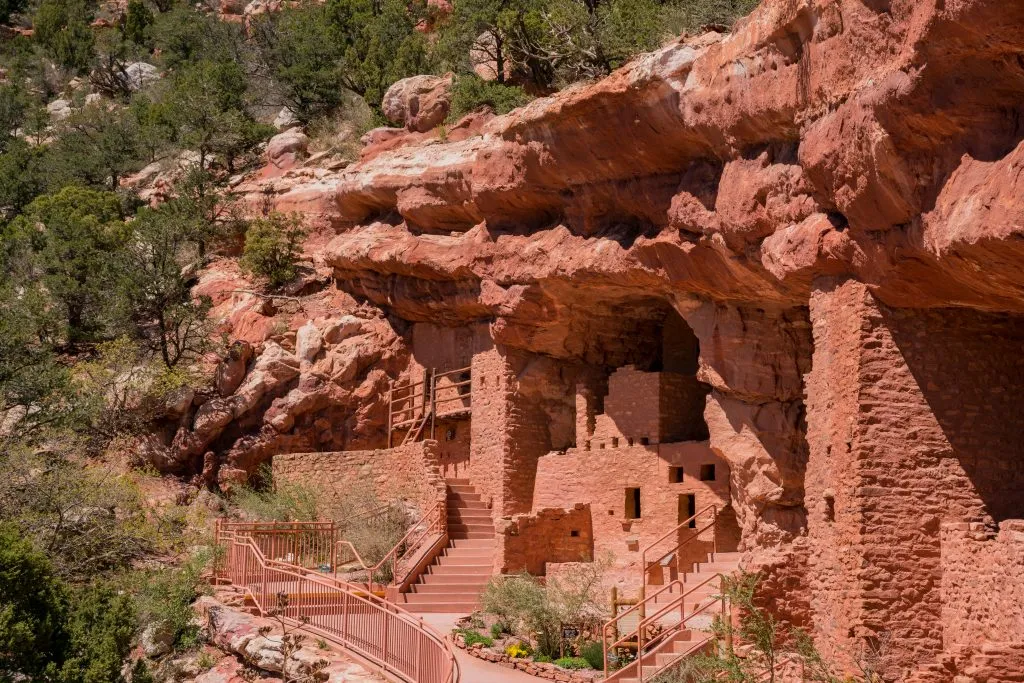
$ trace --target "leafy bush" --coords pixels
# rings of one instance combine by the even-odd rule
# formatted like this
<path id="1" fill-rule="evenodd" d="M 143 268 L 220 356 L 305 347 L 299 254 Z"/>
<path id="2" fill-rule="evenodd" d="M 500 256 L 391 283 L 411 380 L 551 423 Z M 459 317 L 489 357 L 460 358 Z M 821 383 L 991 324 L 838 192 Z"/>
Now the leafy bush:
<path id="1" fill-rule="evenodd" d="M 492 647 L 494 642 L 493 639 L 480 633 L 477 631 L 470 629 L 454 629 L 455 633 L 463 636 L 467 647 L 471 647 L 479 643 L 482 643 L 484 647 Z"/>
<path id="2" fill-rule="evenodd" d="M 491 626 L 490 631 L 492 638 L 499 638 L 503 634 L 505 630 L 503 626 L 500 622 L 496 622 Z"/>
<path id="3" fill-rule="evenodd" d="M 467 74 L 458 76 L 453 82 L 451 100 L 450 119 L 455 120 L 484 105 L 491 107 L 497 114 L 504 114 L 533 100 L 521 87 L 501 84 L 495 81 L 486 81 L 475 75 Z"/>
<path id="4" fill-rule="evenodd" d="M 321 499 L 317 491 L 301 484 L 286 481 L 274 482 L 272 468 L 265 464 L 260 467 L 254 484 L 243 486 L 233 494 L 233 502 L 249 517 L 262 521 L 309 521 L 319 519 Z"/>
<path id="5" fill-rule="evenodd" d="M 210 587 L 202 575 L 214 558 L 211 551 L 198 551 L 178 568 L 167 568 L 137 576 L 140 583 L 136 588 L 140 595 L 140 612 L 145 623 L 161 624 L 173 634 L 174 648 L 181 650 L 193 649 L 199 645 L 199 628 L 193 621 L 192 604 L 197 598 L 210 592 Z"/>
<path id="6" fill-rule="evenodd" d="M 591 667 L 588 661 L 581 657 L 563 657 L 554 660 L 554 664 L 560 667 L 568 669 L 577 670 L 586 669 Z"/>
<path id="7" fill-rule="evenodd" d="M 289 216 L 273 213 L 268 217 L 253 221 L 246 232 L 245 245 L 240 264 L 243 269 L 266 280 L 271 288 L 278 288 L 292 280 L 297 274 L 296 266 L 300 252 L 301 242 L 306 233 L 301 226 L 301 218 L 296 215 Z"/>
<path id="8" fill-rule="evenodd" d="M 71 612 L 66 627 L 70 637 L 70 648 L 60 668 L 58 680 L 62 683 L 97 683 L 123 680 L 120 673 L 130 651 L 137 624 L 135 606 L 131 596 L 115 590 L 110 584 L 99 583 L 81 589 L 73 596 Z"/>
<path id="9" fill-rule="evenodd" d="M 21 537 L 11 524 L 0 525 L 0 679 L 17 680 L 24 676 L 31 677 L 41 672 L 48 662 L 58 658 L 67 649 L 67 635 L 64 629 L 68 608 L 68 599 L 66 589 L 53 570 L 45 555 L 34 550 L 31 543 Z"/>
<path id="10" fill-rule="evenodd" d="M 588 662 L 591 667 L 595 669 L 602 669 L 604 666 L 604 655 L 602 643 L 595 641 L 589 641 L 580 646 L 579 651 L 579 655 Z"/>
<path id="11" fill-rule="evenodd" d="M 536 655 L 533 657 L 533 661 L 539 663 L 552 663 L 553 660 L 551 656 L 547 655 Z"/>

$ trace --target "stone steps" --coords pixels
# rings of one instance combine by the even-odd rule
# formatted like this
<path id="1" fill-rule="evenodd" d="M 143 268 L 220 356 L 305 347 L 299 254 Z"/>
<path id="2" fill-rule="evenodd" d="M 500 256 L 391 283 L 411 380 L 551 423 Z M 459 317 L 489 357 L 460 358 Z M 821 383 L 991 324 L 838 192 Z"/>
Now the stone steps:
<path id="1" fill-rule="evenodd" d="M 409 591 L 401 596 L 406 609 L 415 613 L 452 613 L 467 614 L 479 608 L 480 596 L 493 572 L 493 558 L 497 543 L 491 512 L 467 479 L 449 479 L 447 504 L 449 544 L 424 571 Z"/>

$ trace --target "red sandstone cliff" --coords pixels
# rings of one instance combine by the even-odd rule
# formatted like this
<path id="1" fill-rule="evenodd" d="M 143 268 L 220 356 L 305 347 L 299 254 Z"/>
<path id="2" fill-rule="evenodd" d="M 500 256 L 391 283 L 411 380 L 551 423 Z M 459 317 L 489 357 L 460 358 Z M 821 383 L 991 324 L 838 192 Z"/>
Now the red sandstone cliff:
<path id="1" fill-rule="evenodd" d="M 769 587 L 789 596 L 791 615 L 845 644 L 884 629 L 903 639 L 898 652 L 887 655 L 887 680 L 948 673 L 956 665 L 941 632 L 948 621 L 939 587 L 940 528 L 951 505 L 984 524 L 1021 514 L 1005 487 L 1024 482 L 1012 466 L 1001 485 L 976 475 L 991 452 L 1020 455 L 1019 412 L 1007 398 L 1023 388 L 1024 300 L 1024 2 L 1001 0 L 767 0 L 729 35 L 710 33 L 643 56 L 600 82 L 577 86 L 490 121 L 475 121 L 466 135 L 394 134 L 346 170 L 291 172 L 269 192 L 280 209 L 305 211 L 321 228 L 306 248 L 316 273 L 297 301 L 249 295 L 229 264 L 206 273 L 200 287 L 215 297 L 229 333 L 248 342 L 224 368 L 221 394 L 185 416 L 173 441 L 152 446 L 168 466 L 197 468 L 207 452 L 207 473 L 227 484 L 276 452 L 380 446 L 384 438 L 382 393 L 409 361 L 411 324 L 488 328 L 493 343 L 517 353 L 540 354 L 556 366 L 620 366 L 639 351 L 638 332 L 671 309 L 679 313 L 700 340 L 699 380 L 711 386 L 704 415 L 713 448 L 732 463 L 733 502 L 752 561 L 776 569 Z M 893 597 L 878 575 L 914 574 Z M 887 542 L 917 548 L 878 559 Z M 941 493 L 949 486 L 971 488 L 979 498 Z M 988 632 L 967 637 L 968 645 L 997 637 Z M 831 522 L 854 509 L 842 529 Z"/>

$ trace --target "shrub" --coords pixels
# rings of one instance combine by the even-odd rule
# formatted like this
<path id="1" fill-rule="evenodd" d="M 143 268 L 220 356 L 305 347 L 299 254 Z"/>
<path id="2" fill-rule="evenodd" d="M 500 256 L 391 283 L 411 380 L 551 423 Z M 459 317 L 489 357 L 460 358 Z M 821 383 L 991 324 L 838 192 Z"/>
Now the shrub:
<path id="1" fill-rule="evenodd" d="M 75 594 L 67 627 L 70 638 L 69 652 L 60 669 L 59 680 L 63 683 L 95 683 L 123 680 L 120 673 L 130 651 L 137 624 L 135 605 L 130 595 L 116 591 L 110 584 L 99 583 L 81 589 Z"/>
<path id="2" fill-rule="evenodd" d="M 47 663 L 61 656 L 67 647 L 67 635 L 64 628 L 68 607 L 67 592 L 46 557 L 33 549 L 31 543 L 21 537 L 12 525 L 2 525 L 0 529 L 0 680 L 16 680 L 40 673 Z"/>
<path id="3" fill-rule="evenodd" d="M 470 629 L 455 629 L 455 633 L 462 635 L 468 648 L 480 643 L 485 647 L 491 647 L 493 644 L 493 639 L 480 633 L 477 631 Z"/>
<path id="4" fill-rule="evenodd" d="M 504 630 L 503 625 L 499 622 L 492 624 L 490 631 L 492 638 L 499 638 L 503 634 Z"/>
<path id="5" fill-rule="evenodd" d="M 255 220 L 250 225 L 246 233 L 245 246 L 240 264 L 244 270 L 265 279 L 271 288 L 278 288 L 293 279 L 297 273 L 296 266 L 300 252 L 301 242 L 306 233 L 301 226 L 301 219 L 298 215 L 286 216 L 273 212 L 269 217 Z"/>
<path id="6" fill-rule="evenodd" d="M 546 655 L 535 655 L 532 661 L 539 663 L 550 663 L 553 661 L 551 656 Z"/>
<path id="7" fill-rule="evenodd" d="M 455 120 L 483 105 L 490 106 L 497 114 L 504 114 L 527 103 L 533 98 L 520 87 L 501 84 L 493 81 L 486 81 L 475 75 L 461 75 L 455 79 L 452 89 L 450 119 Z"/>
<path id="8" fill-rule="evenodd" d="M 577 670 L 591 668 L 587 660 L 581 657 L 563 657 L 558 659 L 554 660 L 554 664 L 560 667 L 568 669 Z"/>
<path id="9" fill-rule="evenodd" d="M 191 556 L 183 565 L 177 568 L 167 568 L 140 576 L 141 585 L 136 588 L 140 594 L 140 612 L 145 623 L 163 624 L 173 635 L 173 642 L 176 649 L 183 650 L 191 649 L 199 645 L 199 628 L 193 621 L 192 603 L 199 597 L 211 591 L 202 574 L 213 559 L 212 551 L 200 551 Z"/>
<path id="10" fill-rule="evenodd" d="M 597 669 L 603 668 L 604 664 L 604 656 L 602 643 L 595 641 L 590 641 L 583 644 L 579 650 L 579 655 L 589 663 L 592 668 Z"/>
<path id="11" fill-rule="evenodd" d="M 317 491 L 301 484 L 284 481 L 274 482 L 271 466 L 265 464 L 259 469 L 255 486 L 249 485 L 240 488 L 233 496 L 233 502 L 248 516 L 261 521 L 309 521 L 319 519 L 320 496 Z"/>

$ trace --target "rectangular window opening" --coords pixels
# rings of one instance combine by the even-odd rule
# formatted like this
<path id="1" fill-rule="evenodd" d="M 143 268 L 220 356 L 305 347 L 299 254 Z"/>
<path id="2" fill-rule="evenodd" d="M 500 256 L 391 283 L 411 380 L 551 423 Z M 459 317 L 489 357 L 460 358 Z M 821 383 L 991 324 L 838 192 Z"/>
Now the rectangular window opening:
<path id="1" fill-rule="evenodd" d="M 696 528 L 696 519 L 692 519 L 696 513 L 696 496 L 693 494 L 684 494 L 679 496 L 679 521 L 681 523 L 689 518 L 688 528 Z"/>
<path id="2" fill-rule="evenodd" d="M 683 467 L 671 466 L 669 468 L 669 483 L 682 483 L 684 480 L 684 472 Z"/>
<path id="3" fill-rule="evenodd" d="M 625 519 L 639 519 L 641 516 L 641 495 L 640 488 L 636 487 L 625 488 Z"/>
<path id="4" fill-rule="evenodd" d="M 716 477 L 715 464 L 704 464 L 700 466 L 700 481 L 715 481 Z"/>
<path id="5" fill-rule="evenodd" d="M 570 537 L 575 537 L 573 538 L 579 537 L 580 533 L 578 530 L 570 530 Z"/>

